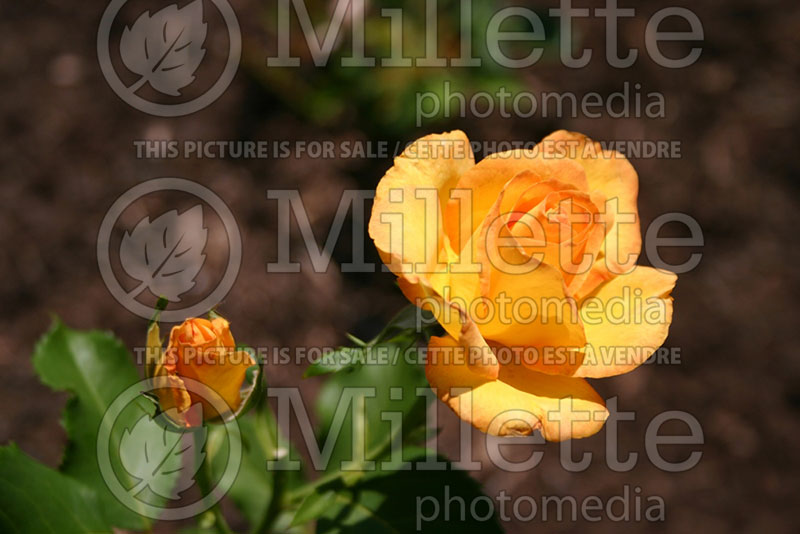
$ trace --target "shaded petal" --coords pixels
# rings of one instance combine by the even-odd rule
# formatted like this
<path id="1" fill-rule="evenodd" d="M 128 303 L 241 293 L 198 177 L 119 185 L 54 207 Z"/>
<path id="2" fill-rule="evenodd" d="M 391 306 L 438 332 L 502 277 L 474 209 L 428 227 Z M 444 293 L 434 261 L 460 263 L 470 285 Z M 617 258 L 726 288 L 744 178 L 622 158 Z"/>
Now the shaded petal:
<path id="1" fill-rule="evenodd" d="M 497 197 L 511 179 L 523 172 L 529 172 L 536 181 L 555 180 L 568 184 L 581 191 L 588 192 L 585 172 L 581 166 L 570 160 L 562 158 L 547 158 L 538 150 L 524 150 L 518 149 L 489 155 L 463 174 L 455 187 L 460 190 L 472 190 L 471 198 L 472 210 L 462 209 L 463 202 L 452 200 L 448 203 L 445 212 L 446 232 L 452 243 L 455 250 L 461 250 L 466 241 L 480 226 L 492 207 Z M 512 194 L 511 201 L 517 200 Z"/>
<path id="2" fill-rule="evenodd" d="M 527 256 L 513 244 L 514 238 L 510 235 L 503 221 L 499 219 L 499 208 L 505 195 L 501 192 L 485 222 L 478 248 L 478 257 L 482 267 L 480 275 L 481 295 L 488 300 L 489 311 L 485 314 L 486 320 L 475 319 L 485 339 L 516 349 L 523 347 L 555 348 L 560 347 L 581 348 L 585 343 L 585 337 L 575 301 L 569 298 L 562 274 L 558 269 Z M 567 371 L 557 366 L 537 370 L 562 374 Z M 500 240 L 511 240 L 511 245 L 502 245 Z M 522 321 L 522 310 L 529 310 Z"/>
<path id="3" fill-rule="evenodd" d="M 597 268 L 612 274 L 619 274 L 629 271 L 635 263 L 641 250 L 641 236 L 637 204 L 638 190 L 638 174 L 625 156 L 615 151 L 603 149 L 600 143 L 596 143 L 582 134 L 560 130 L 549 135 L 540 142 L 540 152 L 548 155 L 548 159 L 568 158 L 573 159 L 583 167 L 590 191 L 598 190 L 606 196 L 606 211 L 614 215 L 615 227 L 610 229 L 603 245 L 604 257 L 602 263 L 598 263 Z M 591 277 L 591 280 L 604 279 L 603 273 L 598 277 Z M 584 293 L 592 289 L 587 287 Z"/>
<path id="4" fill-rule="evenodd" d="M 228 347 L 235 347 L 235 342 L 230 330 L 230 322 L 223 318 L 218 316 L 211 320 L 211 326 L 216 335 L 220 345 Z"/>
<path id="5" fill-rule="evenodd" d="M 194 379 L 210 390 L 202 394 L 190 393 L 194 402 L 201 402 L 204 410 L 204 418 L 213 419 L 223 415 L 216 410 L 209 399 L 220 398 L 226 403 L 231 412 L 235 412 L 239 408 L 241 401 L 240 390 L 245 381 L 247 369 L 256 363 L 247 352 L 242 350 L 236 351 L 231 348 L 221 347 L 216 350 L 209 350 L 198 356 L 191 365 L 184 366 L 180 374 L 184 377 Z"/>
<path id="6" fill-rule="evenodd" d="M 670 295 L 678 277 L 673 273 L 642 266 L 638 266 L 628 274 L 614 277 L 581 303 L 581 309 L 587 341 L 587 345 L 581 366 L 575 371 L 575 376 L 599 378 L 613 376 L 631 371 L 643 363 L 666 340 L 673 313 L 673 299 Z"/>
<path id="7" fill-rule="evenodd" d="M 467 368 L 472 372 L 485 379 L 494 380 L 498 378 L 500 366 L 494 352 L 483 337 L 475 324 L 463 310 L 453 303 L 449 303 L 450 313 L 457 314 L 461 327 L 456 338 L 458 344 L 461 348 L 464 355 Z"/>
<path id="8" fill-rule="evenodd" d="M 522 366 L 500 365 L 498 380 L 488 380 L 470 371 L 463 359 L 457 357 L 459 345 L 455 339 L 448 337 L 431 337 L 426 368 L 427 379 L 439 398 L 463 419 L 484 432 L 497 436 L 526 435 L 539 428 L 546 440 L 553 441 L 586 437 L 594 434 L 602 427 L 608 415 L 603 400 L 585 380 L 537 373 Z"/>
<path id="9" fill-rule="evenodd" d="M 414 283 L 421 274 L 426 275 L 434 270 L 439 259 L 439 252 L 443 245 L 443 209 L 449 198 L 450 191 L 458 181 L 461 175 L 474 165 L 474 159 L 468 139 L 463 132 L 457 130 L 449 133 L 429 135 L 417 140 L 400 155 L 378 184 L 369 225 L 369 233 L 383 261 L 396 275 L 408 277 Z"/>
<path id="10" fill-rule="evenodd" d="M 604 203 L 602 193 L 596 192 L 590 195 L 566 188 L 559 181 L 549 180 L 533 186 L 520 198 L 508 220 L 511 233 L 520 243 L 521 250 L 528 256 L 539 255 L 541 261 L 560 270 L 570 294 L 574 295 L 582 286 L 599 255 L 602 243 L 606 235 L 605 214 L 599 212 L 597 205 Z M 523 175 L 518 175 L 507 185 L 503 205 L 508 199 L 510 186 Z M 501 214 L 506 213 L 501 206 Z"/>
<path id="11" fill-rule="evenodd" d="M 421 277 L 412 282 L 406 277 L 402 276 L 398 277 L 398 286 L 409 301 L 416 306 L 432 312 L 439 322 L 451 335 L 458 337 L 463 323 L 460 319 L 460 314 L 457 310 L 466 311 L 479 295 L 479 289 L 480 281 L 478 272 L 470 272 L 465 258 L 457 256 L 446 241 L 444 248 L 440 252 L 440 262 L 448 264 L 447 272 L 432 273 L 427 277 Z M 462 259 L 466 261 L 461 265 Z"/>
<path id="12" fill-rule="evenodd" d="M 164 366 L 160 364 L 155 369 L 153 380 L 153 393 L 157 396 L 159 403 L 159 408 L 164 412 L 177 424 L 183 426 L 197 426 L 202 423 L 202 420 L 196 420 L 189 417 L 192 400 L 188 392 L 182 379 L 176 375 L 168 372 Z"/>

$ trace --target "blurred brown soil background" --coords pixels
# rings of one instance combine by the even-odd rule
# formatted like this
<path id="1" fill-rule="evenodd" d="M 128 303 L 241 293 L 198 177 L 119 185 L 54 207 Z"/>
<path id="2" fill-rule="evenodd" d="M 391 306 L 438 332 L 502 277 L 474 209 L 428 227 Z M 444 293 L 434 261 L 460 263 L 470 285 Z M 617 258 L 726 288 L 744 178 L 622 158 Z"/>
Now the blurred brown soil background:
<path id="1" fill-rule="evenodd" d="M 233 1 L 245 36 L 243 64 L 229 90 L 209 108 L 180 119 L 154 118 L 129 107 L 111 91 L 97 66 L 95 36 L 105 3 L 6 2 L 0 10 L 0 199 L 0 294 L 4 323 L 0 331 L 0 444 L 13 440 L 34 457 L 55 467 L 66 439 L 59 419 L 66 397 L 40 385 L 29 359 L 35 342 L 56 314 L 72 327 L 112 330 L 130 347 L 142 344 L 145 322 L 116 303 L 100 277 L 95 252 L 97 230 L 107 209 L 123 191 L 151 177 L 180 176 L 201 182 L 219 194 L 234 212 L 243 236 L 244 258 L 237 282 L 220 308 L 241 340 L 253 346 L 324 346 L 345 343 L 344 332 L 371 335 L 405 303 L 390 274 L 341 274 L 336 266 L 317 275 L 305 265 L 300 274 L 267 274 L 266 262 L 276 260 L 277 205 L 265 197 L 268 189 L 299 188 L 319 241 L 327 234 L 343 189 L 372 189 L 392 161 L 385 159 L 136 159 L 134 139 L 410 140 L 424 133 L 460 127 L 474 140 L 537 140 L 558 127 L 580 131 L 598 139 L 664 139 L 681 141 L 681 159 L 634 159 L 640 179 L 639 207 L 644 227 L 662 212 L 688 212 L 701 223 L 706 241 L 700 267 L 678 278 L 674 320 L 666 346 L 680 348 L 681 365 L 646 365 L 633 373 L 593 383 L 604 397 L 619 395 L 621 409 L 636 410 L 636 422 L 620 424 L 620 449 L 640 454 L 636 469 L 616 474 L 604 466 L 605 434 L 572 443 L 576 454 L 590 450 L 595 458 L 588 472 L 571 474 L 558 465 L 558 444 L 545 445 L 545 461 L 533 471 L 513 475 L 490 467 L 476 474 L 491 496 L 504 489 L 511 495 L 619 495 L 626 484 L 666 500 L 665 523 L 562 522 L 506 525 L 508 532 L 625 532 L 795 533 L 797 497 L 800 492 L 800 361 L 798 354 L 798 184 L 800 169 L 795 131 L 800 123 L 800 4 L 790 1 L 685 3 L 703 20 L 706 38 L 700 62 L 683 70 L 662 69 L 644 56 L 642 37 L 647 18 L 665 4 L 649 1 L 636 3 L 637 17 L 625 27 L 621 42 L 640 49 L 640 58 L 631 69 L 615 70 L 603 62 L 605 33 L 602 18 L 577 23 L 582 44 L 596 54 L 587 68 L 571 70 L 549 61 L 518 74 L 521 87 L 574 92 L 617 91 L 625 80 L 666 96 L 666 118 L 557 118 L 503 119 L 496 113 L 485 119 L 470 117 L 388 133 L 352 110 L 354 102 L 342 102 L 343 110 L 334 121 L 314 121 L 288 102 L 290 91 L 264 81 L 265 59 L 275 48 L 274 29 L 258 26 L 263 7 L 251 1 Z M 706 435 L 699 466 L 680 474 L 663 473 L 648 462 L 643 438 L 649 419 L 666 410 L 685 410 L 698 418 Z M 302 366 L 270 366 L 267 373 L 272 386 L 300 385 L 311 400 L 320 382 L 301 380 Z M 441 409 L 443 452 L 457 453 L 458 419 Z M 291 239 L 299 260 L 307 263 L 296 226 Z M 486 461 L 481 434 L 474 432 L 477 459 Z M 334 253 L 334 261 L 347 261 L 347 239 Z M 678 264 L 689 252 L 679 250 L 664 256 Z M 389 103 L 413 111 L 413 97 Z M 368 241 L 369 259 L 378 260 Z M 509 454 L 526 457 L 524 448 Z"/>

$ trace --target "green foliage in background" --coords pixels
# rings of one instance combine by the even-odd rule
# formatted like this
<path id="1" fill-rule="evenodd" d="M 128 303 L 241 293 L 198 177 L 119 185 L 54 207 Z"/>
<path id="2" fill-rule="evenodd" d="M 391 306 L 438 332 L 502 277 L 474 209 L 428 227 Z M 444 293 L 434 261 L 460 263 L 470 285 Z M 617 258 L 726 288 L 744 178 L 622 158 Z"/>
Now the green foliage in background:
<path id="1" fill-rule="evenodd" d="M 306 122 L 320 126 L 355 125 L 368 135 L 380 134 L 400 139 L 408 137 L 416 128 L 417 93 L 432 92 L 444 103 L 437 116 L 425 121 L 427 129 L 444 128 L 456 115 L 457 99 L 444 99 L 445 83 L 449 84 L 450 93 L 462 92 L 468 98 L 477 92 L 486 91 L 494 94 L 501 86 L 512 93 L 526 89 L 520 70 L 502 67 L 490 57 L 486 43 L 487 23 L 497 11 L 506 6 L 495 2 L 471 2 L 472 57 L 481 59 L 479 67 L 421 67 L 413 63 L 415 58 L 425 57 L 426 29 L 425 3 L 417 0 L 415 9 L 408 9 L 410 3 L 399 0 L 379 0 L 367 4 L 365 23 L 365 57 L 376 58 L 374 67 L 344 67 L 340 61 L 353 53 L 348 13 L 342 26 L 340 35 L 326 65 L 315 67 L 296 15 L 292 9 L 290 31 L 292 56 L 300 58 L 300 67 L 266 67 L 263 52 L 249 56 L 248 50 L 262 50 L 259 46 L 245 47 L 243 64 L 249 74 L 261 84 L 267 93 L 297 114 Z M 438 57 L 457 58 L 461 56 L 461 8 L 459 0 L 438 0 L 437 16 Z M 380 15 L 385 8 L 402 10 L 403 56 L 412 59 L 412 67 L 381 67 L 381 58 L 391 57 L 391 19 Z M 305 0 L 305 4 L 320 42 L 329 28 L 333 8 L 337 3 L 324 0 Z M 539 14 L 545 26 L 546 40 L 536 45 L 546 50 L 541 62 L 550 61 L 558 38 L 557 27 L 544 9 Z M 277 42 L 278 24 L 278 3 L 266 3 L 259 26 L 268 34 L 267 42 Z M 530 45 L 508 41 L 501 45 L 502 52 L 511 58 L 521 58 L 530 54 Z M 502 32 L 531 32 L 530 24 L 521 17 L 510 17 L 501 26 Z M 448 103 L 451 109 L 447 119 L 444 108 Z"/>

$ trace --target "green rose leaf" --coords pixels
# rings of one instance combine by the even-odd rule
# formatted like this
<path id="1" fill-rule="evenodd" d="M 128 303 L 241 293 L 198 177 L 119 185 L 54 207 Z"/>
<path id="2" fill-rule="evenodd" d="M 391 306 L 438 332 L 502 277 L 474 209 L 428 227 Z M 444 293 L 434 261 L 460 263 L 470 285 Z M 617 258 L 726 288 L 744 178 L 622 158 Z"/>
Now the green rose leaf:
<path id="1" fill-rule="evenodd" d="M 205 457 L 205 453 L 197 448 L 205 443 L 208 430 L 204 427 L 191 430 L 187 429 L 179 430 L 165 422 L 158 423 L 161 428 L 160 436 L 152 431 L 152 418 L 144 414 L 132 429 L 124 429 L 120 444 L 122 452 L 121 458 L 122 464 L 126 471 L 139 481 L 127 491 L 134 497 L 148 488 L 155 494 L 165 499 L 176 500 L 180 498 L 179 494 L 195 484 L 194 478 Z M 139 461 L 138 455 L 127 453 L 131 451 L 141 451 L 145 461 Z M 201 411 L 202 407 L 199 403 L 192 406 L 189 411 Z M 192 472 L 187 474 L 183 471 L 192 468 Z M 201 417 L 197 415 L 188 417 Z"/>
<path id="2" fill-rule="evenodd" d="M 368 454 L 376 449 L 387 448 L 389 439 L 395 429 L 391 421 L 386 419 L 384 414 L 395 412 L 401 414 L 403 436 L 407 438 L 424 426 L 427 398 L 417 395 L 417 389 L 426 387 L 427 383 L 421 366 L 415 362 L 418 355 L 415 346 L 417 339 L 415 335 L 404 335 L 370 347 L 367 351 L 365 363 L 351 372 L 331 375 L 321 389 L 316 404 L 321 429 L 320 442 L 324 444 L 327 439 L 337 437 L 327 469 L 334 470 L 339 468 L 341 461 L 352 459 L 352 428 L 363 429 L 364 448 Z M 374 388 L 374 396 L 365 397 L 359 407 L 351 406 L 343 420 L 342 426 L 334 429 L 333 424 L 345 388 Z"/>
<path id="3" fill-rule="evenodd" d="M 111 528 L 106 522 L 96 493 L 88 487 L 65 475 L 36 462 L 13 445 L 0 447 L 0 531 L 8 533 L 67 533 L 74 534 L 111 532 Z"/>
<path id="4" fill-rule="evenodd" d="M 313 492 L 306 497 L 301 504 L 294 517 L 291 524 L 293 526 L 301 525 L 318 518 L 327 513 L 331 508 L 337 504 L 337 493 L 333 490 Z"/>
<path id="5" fill-rule="evenodd" d="M 411 345 L 414 339 L 427 341 L 433 333 L 438 332 L 439 326 L 432 314 L 428 311 L 422 310 L 413 305 L 409 305 L 404 308 L 389 321 L 384 329 L 374 338 L 368 342 L 362 340 L 350 334 L 346 334 L 348 338 L 356 347 L 340 347 L 336 351 L 324 355 L 309 365 L 304 374 L 305 378 L 348 371 L 355 371 L 365 362 L 370 360 L 374 354 L 375 347 L 388 344 L 401 345 Z"/>
<path id="6" fill-rule="evenodd" d="M 150 520 L 136 513 L 118 501 L 108 488 L 99 468 L 97 453 L 97 443 L 101 421 L 109 405 L 126 389 L 140 380 L 131 356 L 120 341 L 108 333 L 96 331 L 81 332 L 70 329 L 56 320 L 49 332 L 39 341 L 34 351 L 33 364 L 43 383 L 55 390 L 72 392 L 62 420 L 69 440 L 59 471 L 96 490 L 100 506 L 115 527 L 145 531 L 149 528 Z M 141 397 L 122 410 L 110 431 L 109 451 L 112 468 L 124 488 L 133 488 L 139 480 L 128 472 L 143 472 L 136 464 L 148 464 L 143 448 L 121 447 L 124 429 L 133 429 L 138 422 L 142 425 L 135 433 L 142 439 L 149 433 L 148 442 L 163 438 L 163 429 L 151 417 L 153 410 L 152 403 Z M 150 505 L 163 505 L 165 499 L 150 491 L 142 493 L 139 497 Z M 158 484 L 163 492 L 168 484 L 166 478 Z M 171 474 L 173 481 L 177 481 L 179 472 Z"/>
<path id="7" fill-rule="evenodd" d="M 267 461 L 279 459 L 275 455 L 293 448 L 281 434 L 269 407 L 263 398 L 251 411 L 237 420 L 241 432 L 242 448 L 242 463 L 235 480 L 227 495 L 237 506 L 252 527 L 258 527 L 265 518 L 274 519 L 270 513 L 280 511 L 281 503 L 274 499 L 275 493 L 296 487 L 303 482 L 303 473 L 298 471 L 271 471 L 267 469 Z M 214 476 L 220 476 L 224 470 L 227 454 L 224 428 L 214 425 L 209 428 L 209 435 L 206 449 Z"/>
<path id="8" fill-rule="evenodd" d="M 356 483 L 350 484 L 340 479 L 320 487 L 301 506 L 295 518 L 295 524 L 310 519 L 317 519 L 316 534 L 386 534 L 424 533 L 439 534 L 443 532 L 493 534 L 502 532 L 494 513 L 494 504 L 482 492 L 478 483 L 465 472 L 455 470 L 437 471 L 412 469 L 402 471 L 380 470 L 366 473 Z M 427 458 L 431 453 L 421 449 L 407 449 L 404 457 L 411 462 Z M 463 515 L 460 502 L 465 503 Z"/>
<path id="9" fill-rule="evenodd" d="M 324 355 L 309 365 L 304 374 L 304 378 L 329 374 L 355 369 L 363 361 L 364 355 L 364 349 L 360 348 L 342 347 L 335 351 Z"/>
<path id="10" fill-rule="evenodd" d="M 262 434 L 261 430 L 254 420 L 256 414 L 252 412 L 236 420 L 241 431 L 242 449 L 242 463 L 235 480 L 227 495 L 236 505 L 251 525 L 255 524 L 263 514 L 272 498 L 272 474 L 265 467 L 270 454 L 271 436 Z M 228 455 L 226 434 L 224 427 L 216 425 L 210 427 L 207 449 L 215 478 L 224 472 Z"/>

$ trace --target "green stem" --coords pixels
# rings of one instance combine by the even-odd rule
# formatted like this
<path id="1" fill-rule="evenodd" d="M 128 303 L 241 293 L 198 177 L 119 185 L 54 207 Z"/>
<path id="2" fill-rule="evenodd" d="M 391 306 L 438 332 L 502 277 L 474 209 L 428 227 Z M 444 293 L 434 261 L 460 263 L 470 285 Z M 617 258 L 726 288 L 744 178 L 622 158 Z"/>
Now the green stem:
<path id="1" fill-rule="evenodd" d="M 276 421 L 265 398 L 260 398 L 254 409 L 254 415 L 258 422 L 257 429 L 257 438 L 260 442 L 261 449 L 265 452 L 265 460 L 277 460 L 274 454 L 280 443 L 280 436 Z M 272 494 L 270 502 L 260 520 L 253 530 L 253 534 L 270 534 L 281 510 L 286 479 L 286 472 L 275 469 L 272 473 Z"/>
<path id="2" fill-rule="evenodd" d="M 215 528 L 219 534 L 234 534 L 233 530 L 229 526 L 220 508 L 218 503 L 213 506 L 212 511 L 214 515 L 215 520 L 214 522 Z"/>
<path id="3" fill-rule="evenodd" d="M 259 523 L 253 531 L 254 534 L 269 534 L 272 530 L 274 524 L 278 517 L 281 510 L 282 500 L 282 495 L 285 483 L 285 471 L 273 471 L 272 486 L 272 497 L 268 506 Z"/>
<path id="4" fill-rule="evenodd" d="M 211 472 L 211 459 L 207 458 L 203 459 L 195 455 L 195 461 L 204 461 L 197 474 L 197 482 L 203 495 L 210 495 L 213 490 L 211 482 L 213 476 Z M 218 502 L 212 506 L 211 510 L 214 516 L 214 526 L 218 534 L 234 534 L 233 530 L 229 526 L 222 512 Z M 205 444 L 205 434 L 199 431 L 193 432 L 193 438 L 195 442 L 195 454 L 199 455 Z"/>
<path id="5" fill-rule="evenodd" d="M 318 488 L 345 476 L 354 471 L 337 471 L 325 475 L 291 492 L 287 492 L 285 502 L 289 504 L 302 500 Z M 398 430 L 396 429 L 386 439 L 371 449 L 365 456 L 365 461 L 374 461 L 382 457 L 385 453 L 391 449 L 393 443 L 397 436 Z"/>

